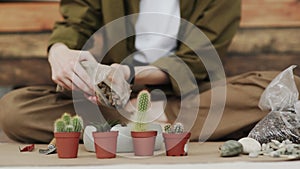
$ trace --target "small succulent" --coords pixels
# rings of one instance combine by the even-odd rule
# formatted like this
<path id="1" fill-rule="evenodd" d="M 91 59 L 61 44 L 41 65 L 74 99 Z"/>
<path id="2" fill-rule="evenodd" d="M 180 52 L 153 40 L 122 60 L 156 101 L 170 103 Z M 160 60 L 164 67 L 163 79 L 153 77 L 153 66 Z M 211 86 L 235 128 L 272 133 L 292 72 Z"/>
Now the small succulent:
<path id="1" fill-rule="evenodd" d="M 60 117 L 62 118 L 57 119 L 54 124 L 54 131 L 57 132 L 81 132 L 83 128 L 83 121 L 81 117 L 77 115 L 76 115 L 72 117 L 69 113 L 65 113 Z"/>
<path id="2" fill-rule="evenodd" d="M 96 126 L 97 132 L 105 132 L 110 131 L 111 128 L 116 125 L 119 124 L 119 120 L 113 120 L 111 121 L 107 121 L 104 123 L 94 123 L 92 124 L 95 128 Z"/>
<path id="3" fill-rule="evenodd" d="M 175 123 L 174 125 L 168 124 L 167 123 L 164 127 L 164 132 L 166 133 L 170 133 L 179 134 L 184 132 L 184 127 L 182 123 L 176 122 L 178 123 Z"/>
<path id="4" fill-rule="evenodd" d="M 166 124 L 164 127 L 164 132 L 167 133 L 172 133 L 172 128 L 171 124 Z"/>
<path id="5" fill-rule="evenodd" d="M 150 93 L 146 90 L 141 90 L 143 91 L 139 92 L 137 99 L 137 120 L 134 126 L 134 130 L 137 131 L 145 131 L 146 129 L 146 123 L 144 123 L 144 119 L 150 107 L 151 102 L 151 98 Z"/>

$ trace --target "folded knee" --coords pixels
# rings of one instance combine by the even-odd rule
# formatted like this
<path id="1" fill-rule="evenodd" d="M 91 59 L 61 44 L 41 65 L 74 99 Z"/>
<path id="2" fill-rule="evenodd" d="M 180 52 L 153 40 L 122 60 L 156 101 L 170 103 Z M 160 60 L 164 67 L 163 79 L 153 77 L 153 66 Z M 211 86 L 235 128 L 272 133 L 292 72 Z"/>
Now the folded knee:
<path id="1" fill-rule="evenodd" d="M 20 114 L 17 107 L 19 106 L 14 103 L 14 101 L 13 92 L 7 94 L 1 98 L 0 103 L 1 110 L 0 111 L 0 119 L 1 129 L 11 138 L 15 140 L 17 140 L 12 137 L 16 131 L 14 130 L 20 130 L 20 125 L 22 125 L 22 120 L 18 120 L 21 118 L 19 116 Z"/>
<path id="2" fill-rule="evenodd" d="M 15 91 L 12 91 L 1 98 L 0 103 L 1 110 L 0 111 L 0 122 L 1 128 L 9 138 L 15 141 L 22 142 L 30 142 L 32 141 L 31 136 L 32 135 L 31 131 L 30 121 L 32 117 L 31 116 L 32 114 L 26 108 L 22 108 L 22 103 L 15 100 L 18 100 Z"/>

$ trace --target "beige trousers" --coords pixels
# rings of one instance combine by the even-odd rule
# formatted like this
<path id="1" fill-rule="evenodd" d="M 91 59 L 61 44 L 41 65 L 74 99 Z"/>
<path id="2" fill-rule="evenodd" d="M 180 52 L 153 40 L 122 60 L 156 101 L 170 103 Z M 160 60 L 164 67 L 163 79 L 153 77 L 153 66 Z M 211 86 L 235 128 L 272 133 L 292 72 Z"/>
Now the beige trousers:
<path id="1" fill-rule="evenodd" d="M 85 119 L 86 121 L 100 117 L 93 114 L 100 111 L 106 120 L 117 119 L 122 119 L 121 122 L 127 119 L 120 115 L 116 110 L 102 106 L 96 106 L 83 98 L 73 99 L 73 100 L 62 93 L 55 92 L 55 87 L 51 86 L 31 86 L 14 90 L 3 97 L 0 101 L 0 123 L 2 130 L 6 133 L 8 137 L 19 142 L 32 143 L 40 142 L 45 143 L 49 142 L 53 137 L 53 122 L 65 112 L 69 112 L 73 113 L 77 112 L 86 113 L 90 119 Z M 225 108 L 222 116 L 220 122 L 218 120 L 209 122 L 210 124 L 216 123 L 217 127 L 209 137 L 209 140 L 236 139 L 247 135 L 251 128 L 269 112 L 262 112 L 258 107 L 259 98 L 266 87 L 270 82 L 279 72 L 270 71 L 268 72 L 251 72 L 232 77 L 227 79 L 227 92 Z M 200 98 L 200 106 L 196 107 L 197 112 L 196 116 L 190 118 L 189 110 L 193 111 L 196 108 L 189 104 L 181 104 L 181 100 L 177 98 L 169 98 L 164 111 L 170 123 L 174 122 L 178 118 L 179 110 L 186 110 L 180 116 L 184 122 L 192 124 L 190 130 L 192 134 L 191 139 L 193 141 L 199 140 L 207 116 L 211 103 L 211 90 L 207 90 L 196 96 Z M 299 91 L 300 83 L 300 77 L 294 77 Z M 104 119 L 97 119 L 100 121 Z"/>

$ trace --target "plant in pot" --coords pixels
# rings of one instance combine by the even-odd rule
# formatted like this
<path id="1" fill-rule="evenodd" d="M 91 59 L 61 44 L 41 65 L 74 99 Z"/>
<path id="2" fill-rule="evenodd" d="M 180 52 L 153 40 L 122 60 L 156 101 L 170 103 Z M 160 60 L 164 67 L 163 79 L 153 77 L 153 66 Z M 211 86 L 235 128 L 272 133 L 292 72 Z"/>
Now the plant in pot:
<path id="1" fill-rule="evenodd" d="M 114 125 L 118 124 L 118 121 L 114 121 L 110 122 L 106 122 L 102 124 L 94 125 L 96 128 L 98 130 L 92 133 L 94 140 L 94 144 L 96 153 L 96 157 L 101 159 L 104 158 L 115 158 L 116 156 L 117 143 L 118 131 L 110 131 L 111 127 L 116 126 Z"/>
<path id="2" fill-rule="evenodd" d="M 135 123 L 134 124 L 133 131 L 131 131 L 131 134 L 133 141 L 134 154 L 137 156 L 152 156 L 154 152 L 155 141 L 157 133 L 158 132 L 153 130 L 149 131 L 146 130 L 147 126 L 145 125 L 147 125 L 144 121 L 145 118 L 150 106 L 151 102 L 150 94 L 147 90 L 143 90 L 139 92 L 137 99 L 137 119 Z"/>
<path id="3" fill-rule="evenodd" d="M 83 125 L 83 121 L 81 117 L 77 115 L 76 115 L 72 117 L 69 113 L 65 113 L 60 117 L 62 118 L 57 119 L 54 124 L 54 134 L 56 141 L 56 146 L 59 159 L 60 158 L 77 158 L 79 142 L 79 139 L 82 131 Z"/>
<path id="4" fill-rule="evenodd" d="M 188 154 L 188 149 L 187 145 L 189 141 L 191 134 L 190 132 L 184 132 L 184 128 L 182 124 L 180 123 L 175 123 L 174 125 L 168 124 L 167 123 L 164 127 L 164 131 L 163 135 L 166 151 L 166 155 L 169 156 L 187 156 Z"/>

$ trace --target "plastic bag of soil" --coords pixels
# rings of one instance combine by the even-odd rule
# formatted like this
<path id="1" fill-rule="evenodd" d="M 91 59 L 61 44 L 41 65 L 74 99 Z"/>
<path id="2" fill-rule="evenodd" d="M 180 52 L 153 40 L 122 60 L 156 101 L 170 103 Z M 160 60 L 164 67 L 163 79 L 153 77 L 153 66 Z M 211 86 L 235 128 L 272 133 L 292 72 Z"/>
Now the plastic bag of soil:
<path id="1" fill-rule="evenodd" d="M 300 101 L 298 101 L 298 96 L 299 94 L 295 83 L 293 73 L 293 69 L 297 66 L 293 65 L 288 68 L 282 72 L 270 83 L 261 96 L 259 103 L 259 107 L 263 110 L 269 110 L 270 112 L 259 122 L 256 125 L 250 132 L 248 136 L 255 139 L 261 143 L 267 143 L 273 140 L 283 141 L 287 139 L 291 140 L 295 143 L 300 143 Z"/>

